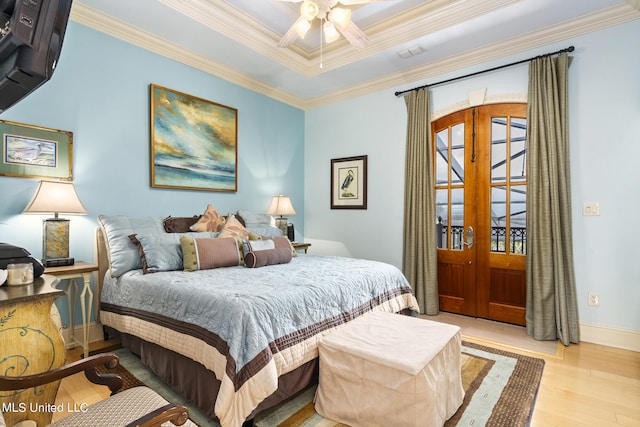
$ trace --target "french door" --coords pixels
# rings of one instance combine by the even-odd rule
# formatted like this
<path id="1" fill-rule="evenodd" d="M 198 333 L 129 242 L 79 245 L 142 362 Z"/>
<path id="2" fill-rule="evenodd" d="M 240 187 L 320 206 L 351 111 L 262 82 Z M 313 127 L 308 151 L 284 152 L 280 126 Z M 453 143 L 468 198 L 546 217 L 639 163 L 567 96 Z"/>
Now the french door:
<path id="1" fill-rule="evenodd" d="M 526 104 L 493 104 L 460 111 L 434 121 L 432 125 L 436 203 L 439 301 L 441 310 L 523 325 L 525 321 L 526 292 L 525 277 L 526 233 Z"/>

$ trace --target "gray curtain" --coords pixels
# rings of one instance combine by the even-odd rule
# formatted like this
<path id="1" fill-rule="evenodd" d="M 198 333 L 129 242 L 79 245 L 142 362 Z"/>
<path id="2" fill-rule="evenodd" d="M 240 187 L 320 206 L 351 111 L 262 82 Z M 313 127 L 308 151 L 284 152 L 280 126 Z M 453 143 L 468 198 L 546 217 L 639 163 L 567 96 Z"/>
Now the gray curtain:
<path id="1" fill-rule="evenodd" d="M 526 311 L 526 322 L 528 334 L 538 340 L 560 340 L 566 345 L 579 342 L 578 314 L 573 263 L 568 124 L 568 78 L 569 58 L 565 53 L 557 57 L 536 58 L 530 62 L 529 71 L 527 126 L 528 162 L 527 250 L 526 263 L 527 292 Z"/>
<path id="2" fill-rule="evenodd" d="M 404 223 L 403 238 L 403 272 L 413 287 L 422 313 L 433 315 L 438 314 L 437 258 L 435 228 L 435 195 L 432 166 L 433 164 L 432 153 L 431 130 L 428 88 L 415 90 L 405 96 L 408 115 L 405 172 Z"/>

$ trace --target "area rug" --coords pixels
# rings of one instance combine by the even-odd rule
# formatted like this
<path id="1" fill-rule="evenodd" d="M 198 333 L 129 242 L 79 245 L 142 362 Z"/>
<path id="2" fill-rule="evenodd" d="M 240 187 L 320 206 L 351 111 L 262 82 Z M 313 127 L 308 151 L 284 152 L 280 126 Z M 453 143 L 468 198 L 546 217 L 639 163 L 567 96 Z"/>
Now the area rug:
<path id="1" fill-rule="evenodd" d="M 463 426 L 486 427 L 527 426 L 530 420 L 544 365 L 544 360 L 504 351 L 468 342 L 463 342 L 461 363 L 463 387 L 465 391 L 465 397 L 462 405 L 453 417 L 446 422 L 445 427 Z M 257 416 L 255 422 L 255 427 L 341 427 L 345 425 L 323 418 L 315 412 L 313 404 L 316 386 L 307 388 L 292 398 L 273 409 Z M 133 384 L 136 378 L 158 392 L 167 400 L 183 404 L 190 408 L 190 419 L 201 427 L 219 427 L 218 423 L 208 419 L 158 378 L 132 354 L 122 349 L 115 352 L 120 358 L 121 365 L 133 379 L 124 379 L 127 385 Z"/>

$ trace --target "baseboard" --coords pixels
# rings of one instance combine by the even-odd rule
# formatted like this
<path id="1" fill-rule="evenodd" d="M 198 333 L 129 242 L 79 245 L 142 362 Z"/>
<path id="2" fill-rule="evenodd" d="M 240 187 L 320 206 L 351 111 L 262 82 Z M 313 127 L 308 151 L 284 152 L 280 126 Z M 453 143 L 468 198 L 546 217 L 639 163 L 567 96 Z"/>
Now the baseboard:
<path id="1" fill-rule="evenodd" d="M 640 331 L 599 325 L 580 322 L 580 340 L 587 342 L 640 352 Z"/>

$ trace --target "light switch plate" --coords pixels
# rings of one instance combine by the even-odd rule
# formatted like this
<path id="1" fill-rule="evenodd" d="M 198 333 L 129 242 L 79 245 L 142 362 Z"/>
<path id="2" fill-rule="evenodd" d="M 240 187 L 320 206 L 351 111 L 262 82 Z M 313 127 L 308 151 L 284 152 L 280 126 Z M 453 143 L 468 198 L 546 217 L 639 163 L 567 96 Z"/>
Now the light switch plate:
<path id="1" fill-rule="evenodd" d="M 600 207 L 598 202 L 586 202 L 584 203 L 583 204 L 583 216 L 599 216 L 600 214 Z"/>

